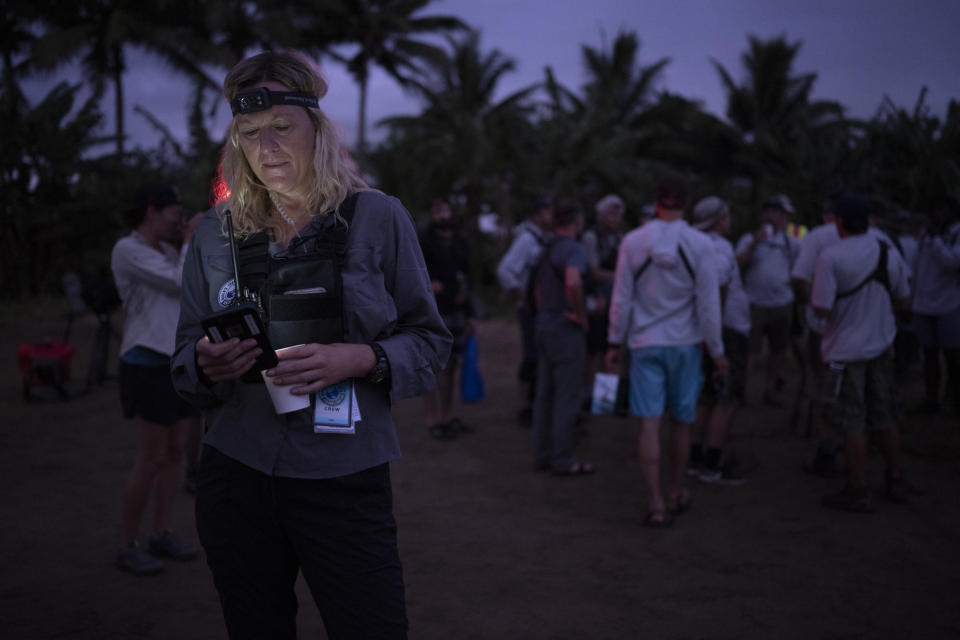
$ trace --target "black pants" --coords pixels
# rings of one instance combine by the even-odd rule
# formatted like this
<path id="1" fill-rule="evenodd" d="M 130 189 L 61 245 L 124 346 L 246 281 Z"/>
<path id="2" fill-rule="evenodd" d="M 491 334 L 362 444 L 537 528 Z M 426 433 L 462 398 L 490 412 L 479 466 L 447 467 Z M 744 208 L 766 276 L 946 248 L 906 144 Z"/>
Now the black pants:
<path id="1" fill-rule="evenodd" d="M 398 553 L 388 464 L 381 465 L 341 478 L 311 480 L 273 477 L 257 472 L 212 448 L 205 446 L 199 471 L 196 506 L 197 529 L 221 602 L 230 639 L 294 639 L 297 602 L 293 585 L 301 570 L 322 617 L 329 639 L 406 638 L 407 628 L 402 571 Z"/>

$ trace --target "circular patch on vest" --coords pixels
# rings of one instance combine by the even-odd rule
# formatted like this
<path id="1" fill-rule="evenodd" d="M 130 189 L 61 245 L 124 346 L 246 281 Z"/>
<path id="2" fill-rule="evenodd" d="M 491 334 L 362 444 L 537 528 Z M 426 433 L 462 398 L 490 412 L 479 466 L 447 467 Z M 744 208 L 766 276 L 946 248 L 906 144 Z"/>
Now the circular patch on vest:
<path id="1" fill-rule="evenodd" d="M 236 295 L 236 287 L 234 279 L 231 279 L 224 284 L 220 289 L 218 293 L 218 302 L 220 306 L 226 308 L 231 304 Z"/>
<path id="2" fill-rule="evenodd" d="M 344 402 L 346 395 L 346 387 L 342 384 L 335 384 L 320 390 L 318 393 L 320 399 L 326 406 L 338 406 Z"/>

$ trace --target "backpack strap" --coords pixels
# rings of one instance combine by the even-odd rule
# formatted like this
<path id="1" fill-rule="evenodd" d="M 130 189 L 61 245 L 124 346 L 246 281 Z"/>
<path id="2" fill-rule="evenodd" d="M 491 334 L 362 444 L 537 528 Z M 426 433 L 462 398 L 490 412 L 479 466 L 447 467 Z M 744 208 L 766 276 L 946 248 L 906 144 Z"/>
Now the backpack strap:
<path id="1" fill-rule="evenodd" d="M 551 264 L 551 258 L 552 252 L 555 246 L 555 238 L 551 238 L 546 240 L 541 244 L 544 248 L 537 262 L 530 271 L 530 275 L 527 281 L 527 286 L 525 294 L 526 303 L 529 309 L 535 312 L 537 311 L 537 289 L 541 271 L 546 268 L 550 268 L 562 283 L 565 279 L 565 273 Z"/>
<path id="2" fill-rule="evenodd" d="M 696 280 L 695 273 L 689 260 L 681 245 L 678 244 L 678 253 L 687 272 L 694 281 Z M 652 262 L 652 257 L 648 256 L 634 275 L 634 282 L 636 283 L 640 277 L 653 261 Z"/>
<path id="3" fill-rule="evenodd" d="M 634 282 L 638 281 L 640 277 L 649 266 L 652 262 L 652 257 L 648 256 L 646 260 L 642 264 L 635 274 L 634 277 Z"/>
<path id="4" fill-rule="evenodd" d="M 685 267 L 691 278 L 695 281 L 696 279 L 695 274 L 690 262 L 687 257 L 683 249 L 682 245 L 678 245 L 678 252 L 681 259 Z"/>
<path id="5" fill-rule="evenodd" d="M 889 275 L 887 267 L 889 246 L 878 239 L 877 241 L 880 251 L 877 267 L 863 280 L 857 285 L 851 289 L 836 295 L 837 300 L 851 296 L 860 290 L 870 282 L 875 280 L 881 284 L 891 296 L 891 284 L 889 280 Z"/>

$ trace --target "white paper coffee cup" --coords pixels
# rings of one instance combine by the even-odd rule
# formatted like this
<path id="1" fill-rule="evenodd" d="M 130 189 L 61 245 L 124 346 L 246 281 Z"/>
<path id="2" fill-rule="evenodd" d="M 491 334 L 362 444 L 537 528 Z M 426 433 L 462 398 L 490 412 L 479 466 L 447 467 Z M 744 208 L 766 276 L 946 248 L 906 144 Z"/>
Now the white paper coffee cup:
<path id="1" fill-rule="evenodd" d="M 310 407 L 310 394 L 300 395 L 295 395 L 291 393 L 291 389 L 298 384 L 284 385 L 276 385 L 273 378 L 266 375 L 265 371 L 260 372 L 274 406 L 277 414 L 283 414 Z M 288 349 L 303 345 L 296 345 L 276 350 L 277 355 Z"/>

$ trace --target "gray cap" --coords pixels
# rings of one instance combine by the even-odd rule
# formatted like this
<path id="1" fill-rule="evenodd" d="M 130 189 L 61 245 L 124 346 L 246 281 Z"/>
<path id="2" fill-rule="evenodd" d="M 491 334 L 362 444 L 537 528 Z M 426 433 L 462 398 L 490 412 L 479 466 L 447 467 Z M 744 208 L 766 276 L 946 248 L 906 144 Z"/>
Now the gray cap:
<path id="1" fill-rule="evenodd" d="M 621 209 L 626 208 L 623 201 L 617 194 L 608 194 L 597 202 L 595 206 L 595 210 L 598 215 L 602 214 L 607 209 L 612 206 L 617 206 Z"/>
<path id="2" fill-rule="evenodd" d="M 694 227 L 700 230 L 707 230 L 714 226 L 717 220 L 720 215 L 729 211 L 727 204 L 721 198 L 714 196 L 710 196 L 698 201 L 693 210 Z"/>
<path id="3" fill-rule="evenodd" d="M 784 194 L 777 194 L 767 199 L 763 204 L 761 209 L 777 208 L 788 214 L 794 214 L 795 210 L 789 197 Z"/>

